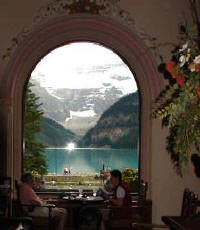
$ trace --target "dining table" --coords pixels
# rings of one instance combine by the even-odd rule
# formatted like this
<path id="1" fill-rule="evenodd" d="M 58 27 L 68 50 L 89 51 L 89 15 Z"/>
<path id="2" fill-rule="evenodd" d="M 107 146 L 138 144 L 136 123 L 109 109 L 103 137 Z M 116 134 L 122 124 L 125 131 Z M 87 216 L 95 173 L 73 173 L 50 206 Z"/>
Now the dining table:
<path id="1" fill-rule="evenodd" d="M 94 207 L 101 210 L 102 209 L 106 209 L 107 207 L 107 205 L 105 201 L 102 197 L 96 196 L 86 196 L 78 195 L 80 196 L 65 195 L 67 196 L 63 196 L 61 199 L 57 200 L 49 200 L 48 203 L 52 203 L 56 205 L 56 207 L 63 208 L 64 208 L 67 210 L 68 214 L 68 223 L 70 227 L 75 227 L 76 225 L 78 215 L 81 209 L 85 207 Z"/>
<path id="2" fill-rule="evenodd" d="M 174 230 L 200 230 L 200 215 L 196 215 L 194 216 L 189 217 L 177 216 L 162 216 L 162 220 L 168 227 L 169 225 L 169 229 Z"/>

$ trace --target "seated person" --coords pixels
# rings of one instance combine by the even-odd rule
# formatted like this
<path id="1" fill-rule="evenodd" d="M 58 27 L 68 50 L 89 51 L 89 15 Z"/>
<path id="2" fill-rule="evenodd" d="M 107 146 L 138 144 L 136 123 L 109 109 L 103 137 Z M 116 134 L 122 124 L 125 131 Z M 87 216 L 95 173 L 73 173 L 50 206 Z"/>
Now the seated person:
<path id="1" fill-rule="evenodd" d="M 104 183 L 104 190 L 108 193 L 112 193 L 113 191 L 113 184 L 111 182 L 110 177 L 109 175 L 109 179 L 108 177 Z"/>
<path id="2" fill-rule="evenodd" d="M 116 206 L 120 207 L 116 209 L 115 208 L 110 210 L 102 210 L 102 216 L 103 220 L 102 223 L 103 228 L 101 229 L 112 229 L 112 220 L 110 219 L 123 219 L 132 217 L 132 214 L 129 209 L 128 206 L 131 206 L 131 197 L 130 197 L 126 188 L 122 183 L 122 175 L 120 171 L 118 170 L 112 170 L 110 173 L 110 182 L 112 183 L 113 189 L 113 196 L 111 199 L 108 195 L 104 189 L 103 194 L 99 194 L 102 195 L 104 195 L 102 196 L 114 205 L 112 206 Z M 102 191 L 99 190 L 99 193 L 103 192 Z M 121 209 L 122 207 L 123 209 L 123 210 Z M 124 208 L 125 206 L 125 210 Z"/>
<path id="3" fill-rule="evenodd" d="M 47 205 L 44 201 L 37 196 L 33 189 L 32 189 L 35 183 L 33 175 L 31 173 L 27 173 L 23 176 L 22 181 L 23 183 L 21 184 L 19 189 L 20 199 L 21 203 L 27 205 L 37 205 L 41 206 L 43 205 Z M 52 217 L 55 218 L 56 222 L 56 230 L 63 230 L 64 228 L 66 217 L 66 210 L 61 208 L 53 208 L 52 211 Z M 49 213 L 49 209 L 46 207 L 34 207 L 33 211 L 29 212 L 29 216 L 41 216 L 48 217 Z M 25 210 L 28 211 L 28 207 L 24 207 Z"/>
<path id="4" fill-rule="evenodd" d="M 110 172 L 110 176 L 111 174 L 110 180 L 113 186 L 113 198 L 108 198 L 110 202 L 114 205 L 120 206 L 127 205 L 131 205 L 131 198 L 128 193 L 128 192 L 124 185 L 123 187 L 122 180 L 122 175 L 120 171 L 118 170 L 113 170 Z M 105 196 L 106 198 L 106 195 Z"/>

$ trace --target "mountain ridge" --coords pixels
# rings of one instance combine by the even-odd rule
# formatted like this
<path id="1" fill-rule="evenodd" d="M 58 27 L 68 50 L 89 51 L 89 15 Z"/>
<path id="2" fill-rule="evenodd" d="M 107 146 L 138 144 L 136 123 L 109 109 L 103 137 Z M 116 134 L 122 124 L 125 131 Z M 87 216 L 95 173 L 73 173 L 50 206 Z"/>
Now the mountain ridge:
<path id="1" fill-rule="evenodd" d="M 50 88 L 45 88 L 41 86 L 37 79 L 30 79 L 34 85 L 32 88 L 33 92 L 39 97 L 39 101 L 42 105 L 42 109 L 44 112 L 44 116 L 54 120 L 62 125 L 66 128 L 71 130 L 79 136 L 84 136 L 87 131 L 94 126 L 95 126 L 100 117 L 106 109 L 107 109 L 120 98 L 124 94 L 121 90 L 111 85 L 112 84 L 105 83 L 102 88 L 82 89 L 74 89 L 60 88 L 56 89 Z M 118 76 L 112 76 L 119 79 L 119 81 L 122 81 L 122 77 Z M 86 115 L 86 111 L 90 111 L 87 117 Z"/>
<path id="2" fill-rule="evenodd" d="M 84 147 L 92 147 L 127 148 L 137 148 L 138 143 L 139 127 L 139 110 L 138 93 L 136 92 L 123 97 L 116 102 L 108 109 L 104 112 L 95 126 L 89 130 L 86 134 L 82 139 L 81 146 Z"/>
<path id="3" fill-rule="evenodd" d="M 79 137 L 77 136 L 71 131 L 67 129 L 66 129 L 61 125 L 55 121 L 49 118 L 43 117 L 42 122 L 43 129 L 36 135 L 36 137 L 40 143 L 41 142 L 47 146 L 50 147 L 66 147 L 68 143 L 73 142 L 77 142 L 79 141 Z"/>

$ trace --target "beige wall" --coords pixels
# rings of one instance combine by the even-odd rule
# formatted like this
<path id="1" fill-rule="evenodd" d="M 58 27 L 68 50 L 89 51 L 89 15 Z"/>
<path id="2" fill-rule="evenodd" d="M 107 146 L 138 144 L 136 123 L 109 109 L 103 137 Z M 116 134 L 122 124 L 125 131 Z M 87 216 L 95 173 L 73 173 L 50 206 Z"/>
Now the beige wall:
<path id="1" fill-rule="evenodd" d="M 169 214 L 172 215 L 180 214 L 180 209 L 182 193 L 184 188 L 188 187 L 200 192 L 200 181 L 196 178 L 195 178 L 191 168 L 185 174 L 183 178 L 178 177 L 175 173 L 172 167 L 169 156 L 165 149 L 165 138 L 167 134 L 167 129 L 161 129 L 160 121 L 153 120 L 152 123 L 151 148 L 148 152 L 151 154 L 150 171 L 151 175 L 150 184 L 151 194 L 148 194 L 153 201 L 153 221 L 156 222 L 160 221 L 160 216 Z M 121 8 L 128 11 L 135 20 L 135 28 L 139 35 L 141 31 L 146 31 L 146 33 L 158 39 L 158 43 L 176 42 L 179 23 L 183 22 L 183 15 L 189 15 L 187 1 L 185 0 L 169 0 L 165 1 L 161 0 L 121 0 L 120 3 Z M 22 0 L 17 1 L 9 0 L 0 0 L 0 24 L 1 32 L 0 55 L 5 54 L 6 50 L 11 44 L 11 39 L 17 35 L 22 29 L 30 26 L 32 22 L 33 17 L 42 6 L 50 2 L 50 0 L 36 0 L 32 1 Z M 166 61 L 170 54 L 171 47 L 167 46 L 160 48 L 161 53 L 165 58 Z M 5 62 L 0 59 L 0 65 L 4 66 Z M 159 63 L 159 59 L 154 56 L 156 62 Z M 145 45 L 149 46 L 150 45 L 147 40 Z M 0 80 L 1 88 L 4 83 Z M 5 102 L 3 106 L 7 106 Z M 11 123 L 9 127 L 13 127 Z M 11 163 L 9 167 L 13 167 Z M 0 76 L 1 74 L 1 67 L 0 69 Z"/>

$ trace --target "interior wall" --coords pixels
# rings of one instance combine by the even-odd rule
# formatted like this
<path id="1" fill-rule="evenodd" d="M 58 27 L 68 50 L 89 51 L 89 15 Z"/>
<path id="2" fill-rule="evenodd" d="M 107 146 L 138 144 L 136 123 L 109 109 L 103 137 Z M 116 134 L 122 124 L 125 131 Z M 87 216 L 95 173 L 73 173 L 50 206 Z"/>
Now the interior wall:
<path id="1" fill-rule="evenodd" d="M 150 119 L 152 125 L 148 128 L 151 135 L 150 139 L 149 148 L 150 157 L 146 163 L 149 164 L 150 189 L 151 189 L 150 197 L 153 201 L 153 222 L 160 222 L 161 215 L 176 215 L 180 213 L 183 188 L 188 187 L 200 193 L 200 181 L 194 175 L 192 167 L 186 170 L 182 178 L 176 175 L 171 163 L 169 156 L 165 150 L 166 140 L 166 136 L 168 132 L 167 128 L 162 129 L 160 121 L 156 120 L 151 120 L 150 116 L 145 119 Z M 160 0 L 121 0 L 119 4 L 122 9 L 126 10 L 130 13 L 131 17 L 135 19 L 135 30 L 140 38 L 144 30 L 146 34 L 157 38 L 158 43 L 173 43 L 177 42 L 178 25 L 189 15 L 188 8 L 188 2 L 181 0 L 170 0 L 166 1 Z M 8 48 L 12 46 L 12 38 L 16 37 L 20 31 L 30 26 L 34 16 L 40 8 L 51 1 L 43 0 L 28 1 L 24 0 L 14 2 L 11 0 L 2 0 L 0 3 L 0 20 L 1 36 L 0 51 L 1 57 L 5 54 Z M 8 68 L 7 63 L 1 58 L 0 61 L 0 113 L 4 126 L 8 127 L 5 133 L 0 133 L 4 137 L 2 145 L 7 147 L 1 147 L 0 154 L 7 152 L 7 156 L 10 160 L 8 163 L 7 174 L 11 175 L 14 173 L 20 175 L 20 165 L 12 166 L 12 163 L 18 160 L 17 155 L 11 154 L 13 149 L 17 149 L 16 142 L 20 137 L 14 136 L 11 131 L 14 126 L 20 132 L 21 127 L 17 122 L 20 118 L 19 108 L 13 109 L 12 105 L 22 100 L 20 94 L 14 94 L 19 98 L 7 98 L 7 93 L 4 86 L 6 77 L 10 77 L 4 75 L 4 70 Z M 160 52 L 167 61 L 170 56 L 171 45 L 160 46 Z M 160 60 L 152 52 L 152 59 L 159 64 Z M 162 86 L 165 82 L 163 81 L 162 76 L 160 76 L 158 85 Z M 13 82 L 18 85 L 17 89 L 22 90 L 21 82 Z M 146 44 L 145 49 L 150 45 L 148 39 L 143 41 Z M 148 106 L 151 108 L 154 102 L 152 97 Z M 30 64 L 36 62 L 39 60 L 30 60 Z M 23 52 L 23 46 L 21 46 L 21 52 Z M 26 69 L 25 64 L 22 68 Z M 16 60 L 15 66 L 19 60 Z M 13 121 L 10 117 L 14 117 Z M 151 97 L 152 92 L 149 92 Z M 155 84 L 150 82 L 148 84 Z M 24 73 L 29 70 L 24 71 Z"/>

